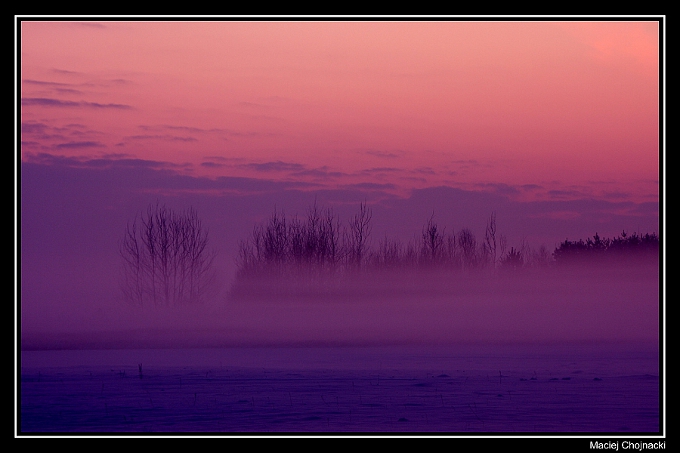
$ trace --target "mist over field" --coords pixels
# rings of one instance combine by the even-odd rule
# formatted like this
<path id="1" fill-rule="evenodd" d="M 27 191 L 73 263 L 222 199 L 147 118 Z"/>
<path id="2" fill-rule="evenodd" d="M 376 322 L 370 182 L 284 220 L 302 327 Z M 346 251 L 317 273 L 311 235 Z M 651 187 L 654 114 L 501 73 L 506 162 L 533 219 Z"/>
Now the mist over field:
<path id="1" fill-rule="evenodd" d="M 467 271 L 417 268 L 392 272 L 370 268 L 332 280 L 318 280 L 308 294 L 282 291 L 286 285 L 264 274 L 244 285 L 238 285 L 239 243 L 252 238 L 253 228 L 271 221 L 273 209 L 306 222 L 310 207 L 330 208 L 343 230 L 364 202 L 356 193 L 356 203 L 334 202 L 332 191 L 309 194 L 293 190 L 237 196 L 196 195 L 176 198 L 129 194 L 136 187 L 115 184 L 116 171 L 26 164 L 22 167 L 21 258 L 21 348 L 110 347 L 263 344 L 369 344 L 423 342 L 520 341 L 657 339 L 660 279 L 658 261 L 610 267 L 533 268 L 510 272 L 500 268 L 501 252 L 497 251 L 498 268 Z M 372 216 L 368 247 L 377 253 L 382 245 L 399 244 L 404 254 L 409 244 L 420 246 L 428 222 L 435 222 L 442 240 L 467 230 L 481 247 L 491 212 L 495 212 L 498 238 L 506 236 L 507 252 L 524 244 L 535 252 L 543 245 L 548 258 L 564 238 L 584 238 L 596 231 L 603 237 L 616 237 L 624 225 L 648 224 L 643 232 L 654 231 L 654 209 L 648 218 L 628 209 L 629 214 L 607 215 L 607 223 L 593 204 L 591 221 L 555 219 L 535 216 L 544 209 L 564 210 L 563 202 L 553 205 L 512 202 L 501 197 L 441 188 L 416 192 L 409 199 L 386 198 L 368 203 Z M 200 305 L 172 308 L 134 305 L 125 300 L 121 285 L 122 259 L 119 249 L 126 230 L 156 199 L 178 212 L 193 206 L 206 231 L 209 250 L 215 253 L 213 290 Z"/>
<path id="2" fill-rule="evenodd" d="M 126 185 L 117 184 L 118 172 L 114 169 L 85 169 L 66 166 L 24 164 L 22 168 L 21 255 L 21 348 L 173 346 L 243 344 L 367 344 L 425 342 L 591 340 L 600 339 L 657 339 L 660 278 L 658 261 L 610 267 L 531 268 L 510 272 L 500 266 L 500 242 L 497 250 L 498 269 L 486 268 L 477 270 L 412 268 L 392 271 L 368 266 L 357 274 L 348 273 L 339 279 L 317 280 L 308 293 L 285 290 L 295 279 L 278 279 L 263 274 L 253 280 L 238 280 L 240 242 L 252 240 L 254 229 L 269 224 L 274 209 L 290 221 L 298 217 L 305 226 L 310 207 L 329 208 L 343 231 L 364 201 L 362 192 L 353 195 L 356 202 L 334 202 L 343 192 L 304 193 L 296 190 L 235 196 L 196 195 L 173 198 L 130 193 L 156 173 L 147 171 Z M 387 253 L 386 245 L 398 246 L 405 257 L 409 245 L 421 247 L 428 221 L 437 226 L 437 239 L 458 238 L 464 229 L 476 240 L 475 254 L 484 242 L 490 214 L 495 212 L 498 238 L 507 237 L 506 255 L 523 244 L 536 253 L 542 244 L 548 259 L 563 239 L 587 238 L 596 231 L 603 237 L 616 237 L 626 225 L 648 225 L 641 233 L 654 232 L 655 210 L 644 216 L 630 209 L 602 217 L 596 204 L 574 221 L 537 215 L 567 208 L 564 203 L 544 204 L 510 202 L 502 197 L 442 188 L 416 192 L 408 199 L 386 197 L 369 202 L 371 217 L 367 251 Z M 179 213 L 192 206 L 207 233 L 208 249 L 214 253 L 212 290 L 200 305 L 172 308 L 134 305 L 125 299 L 121 286 L 122 271 L 121 242 L 127 229 L 156 200 Z"/>
<path id="3" fill-rule="evenodd" d="M 27 349 L 162 347 L 193 347 L 275 345 L 354 345 L 522 342 L 640 341 L 653 342 L 658 339 L 658 273 L 653 267 L 581 268 L 566 272 L 551 269 L 512 275 L 458 275 L 447 279 L 445 275 L 386 275 L 366 276 L 346 285 L 300 294 L 278 294 L 276 289 L 260 291 L 250 297 L 208 303 L 204 305 L 163 309 L 152 307 L 138 308 L 112 303 L 81 313 L 55 314 L 44 324 L 24 321 L 22 332 L 22 348 Z"/>

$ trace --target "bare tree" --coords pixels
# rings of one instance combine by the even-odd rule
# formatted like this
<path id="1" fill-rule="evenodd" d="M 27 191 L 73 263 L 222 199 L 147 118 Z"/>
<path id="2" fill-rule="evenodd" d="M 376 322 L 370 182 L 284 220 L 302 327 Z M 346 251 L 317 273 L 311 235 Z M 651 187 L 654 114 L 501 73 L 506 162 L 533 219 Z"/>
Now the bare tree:
<path id="1" fill-rule="evenodd" d="M 307 224 L 303 230 L 303 257 L 310 269 L 321 270 L 326 269 L 331 271 L 339 259 L 340 253 L 339 241 L 340 225 L 338 218 L 330 209 L 321 210 L 315 202 L 308 210 Z"/>
<path id="2" fill-rule="evenodd" d="M 359 269 L 366 257 L 369 246 L 369 240 L 372 229 L 371 224 L 372 214 L 372 210 L 368 208 L 365 201 L 359 206 L 359 212 L 352 217 L 349 222 L 349 228 L 345 237 L 348 260 L 351 265 Z"/>
<path id="3" fill-rule="evenodd" d="M 500 236 L 499 243 L 500 252 L 497 256 L 504 257 L 507 249 L 507 238 L 506 236 L 501 234 Z"/>
<path id="4" fill-rule="evenodd" d="M 175 306 L 202 301 L 214 278 L 212 266 L 215 253 L 207 248 L 208 242 L 208 234 L 193 208 L 177 213 L 157 203 L 149 206 L 145 215 L 141 215 L 128 225 L 120 245 L 120 252 L 123 262 L 122 290 L 127 300 L 139 305 L 152 304 L 156 306 Z M 242 253 L 249 252 L 243 248 Z"/>
<path id="5" fill-rule="evenodd" d="M 460 269 L 461 263 L 460 257 L 458 252 L 458 248 L 455 235 L 453 231 L 446 236 L 446 244 L 445 248 L 446 254 L 446 264 L 450 267 L 456 269 Z"/>
<path id="6" fill-rule="evenodd" d="M 434 212 L 423 228 L 422 235 L 422 244 L 421 255 L 423 260 L 423 264 L 428 265 L 433 265 L 441 264 L 443 258 L 444 246 L 444 234 L 443 230 L 440 230 L 434 219 Z"/>
<path id="7" fill-rule="evenodd" d="M 306 241 L 305 236 L 306 232 L 305 227 L 296 215 L 295 215 L 289 223 L 288 230 L 288 243 L 290 259 L 292 260 L 293 264 L 299 268 L 303 264 L 305 257 L 305 245 Z"/>
<path id="8" fill-rule="evenodd" d="M 283 264 L 287 257 L 288 238 L 285 214 L 282 212 L 280 215 L 275 209 L 273 214 L 263 232 L 264 257 L 267 262 L 271 262 L 277 265 Z"/>
<path id="9" fill-rule="evenodd" d="M 527 237 L 522 237 L 521 242 L 521 246 L 519 252 L 522 258 L 522 266 L 530 266 L 530 260 L 532 255 L 532 251 L 530 246 L 526 238 Z"/>
<path id="10" fill-rule="evenodd" d="M 492 264 L 492 268 L 495 268 L 497 263 L 497 240 L 496 236 L 497 232 L 496 227 L 496 215 L 494 211 L 491 216 L 487 224 L 485 235 L 485 241 L 484 243 L 486 251 Z"/>
<path id="11" fill-rule="evenodd" d="M 386 235 L 385 238 L 379 242 L 378 250 L 371 254 L 371 263 L 374 268 L 379 269 L 395 269 L 400 267 L 403 263 L 403 247 L 401 243 L 398 239 L 388 239 Z"/>
<path id="12" fill-rule="evenodd" d="M 477 243 L 474 235 L 469 229 L 465 228 L 458 233 L 458 244 L 461 251 L 462 264 L 464 269 L 475 267 L 477 263 Z"/>

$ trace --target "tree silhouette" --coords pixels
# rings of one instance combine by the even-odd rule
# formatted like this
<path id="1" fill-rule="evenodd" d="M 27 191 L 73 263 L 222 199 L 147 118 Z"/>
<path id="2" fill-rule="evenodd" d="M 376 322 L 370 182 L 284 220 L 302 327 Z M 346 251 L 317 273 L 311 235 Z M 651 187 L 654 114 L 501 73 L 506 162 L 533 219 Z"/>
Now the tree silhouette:
<path id="1" fill-rule="evenodd" d="M 502 260 L 502 264 L 504 268 L 515 269 L 520 269 L 523 265 L 523 257 L 521 252 L 517 250 L 512 246 L 511 249 L 508 253 Z"/>
<path id="2" fill-rule="evenodd" d="M 120 252 L 123 262 L 122 291 L 126 299 L 138 305 L 175 306 L 200 302 L 213 282 L 214 277 L 212 266 L 215 253 L 207 248 L 208 242 L 208 234 L 194 209 L 190 208 L 182 212 L 176 212 L 157 203 L 149 206 L 146 213 L 136 218 L 127 228 L 120 245 Z"/>
<path id="3" fill-rule="evenodd" d="M 359 270 L 368 253 L 369 247 L 369 240 L 372 229 L 371 225 L 372 213 L 371 209 L 367 208 L 365 200 L 359 207 L 359 212 L 352 217 L 349 222 L 349 228 L 346 232 L 345 239 L 345 246 L 348 260 L 350 264 Z"/>
<path id="4" fill-rule="evenodd" d="M 498 246 L 497 242 L 496 215 L 494 211 L 491 215 L 486 227 L 484 244 L 485 252 L 491 262 L 492 268 L 496 268 L 497 258 L 497 252 Z"/>
<path id="5" fill-rule="evenodd" d="M 458 235 L 458 244 L 462 254 L 463 269 L 475 267 L 477 263 L 477 250 L 476 252 L 477 244 L 476 239 L 472 231 L 466 228 L 463 228 Z"/>
<path id="6" fill-rule="evenodd" d="M 434 212 L 423 228 L 422 235 L 422 244 L 421 255 L 424 265 L 429 266 L 434 266 L 443 262 L 444 244 L 444 232 L 440 230 L 434 219 Z"/>
<path id="7" fill-rule="evenodd" d="M 261 294 L 308 294 L 354 284 L 377 277 L 409 280 L 416 275 L 440 276 L 446 282 L 449 276 L 485 272 L 485 269 L 522 270 L 536 270 L 571 262 L 612 260 L 616 262 L 633 262 L 632 257 L 644 258 L 658 256 L 659 238 L 654 234 L 639 235 L 622 233 L 620 237 L 613 239 L 602 238 L 598 233 L 586 240 L 573 241 L 565 240 L 551 254 L 545 244 L 536 250 L 531 247 L 526 239 L 522 239 L 519 247 L 508 248 L 507 238 L 497 230 L 495 211 L 487 219 L 484 237 L 478 242 L 473 232 L 463 227 L 457 234 L 435 221 L 434 212 L 426 221 L 420 233 L 415 235 L 407 242 L 385 236 L 377 241 L 377 247 L 371 248 L 372 212 L 365 201 L 360 203 L 358 211 L 343 225 L 331 209 L 319 207 L 315 201 L 308 209 L 305 217 L 288 217 L 281 211 L 275 210 L 268 220 L 254 227 L 251 236 L 239 243 L 236 276 L 231 293 L 240 297 Z M 141 299 L 140 294 L 158 294 L 158 287 L 164 288 L 167 284 L 160 284 L 158 279 L 144 279 L 152 271 L 144 270 L 140 272 L 129 272 L 128 291 L 136 301 Z M 141 254 L 133 250 L 141 244 L 128 232 L 127 250 L 128 267 L 145 269 L 157 267 L 157 260 L 164 254 L 150 253 L 143 267 L 134 260 Z M 148 231 L 152 224 L 145 220 L 144 226 Z M 149 250 L 164 248 L 154 244 Z M 137 279 L 145 280 L 144 284 L 137 283 Z"/>
<path id="8" fill-rule="evenodd" d="M 612 239 L 602 238 L 596 233 L 593 237 L 585 240 L 571 241 L 565 239 L 555 250 L 553 254 L 557 264 L 561 265 L 589 261 L 614 261 L 621 262 L 627 260 L 658 259 L 659 247 L 659 238 L 656 233 L 641 235 L 634 233 L 628 236 L 624 230 L 619 237 Z"/>

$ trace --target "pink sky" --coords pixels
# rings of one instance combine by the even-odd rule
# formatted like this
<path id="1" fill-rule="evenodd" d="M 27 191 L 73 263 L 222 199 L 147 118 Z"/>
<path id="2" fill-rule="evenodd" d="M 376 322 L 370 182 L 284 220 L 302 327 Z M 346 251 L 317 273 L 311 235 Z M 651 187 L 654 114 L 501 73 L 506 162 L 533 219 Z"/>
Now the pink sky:
<path id="1" fill-rule="evenodd" d="M 263 177 L 274 180 L 319 182 L 332 188 L 357 183 L 393 184 L 395 192 L 407 194 L 410 189 L 444 185 L 473 191 L 508 185 L 517 200 L 548 200 L 556 197 L 595 198 L 641 202 L 659 200 L 659 33 L 657 21 L 640 22 L 468 22 L 464 21 L 370 22 L 21 22 L 22 160 L 35 161 L 39 153 L 80 158 L 134 158 L 178 164 L 175 170 L 195 175 Z"/>

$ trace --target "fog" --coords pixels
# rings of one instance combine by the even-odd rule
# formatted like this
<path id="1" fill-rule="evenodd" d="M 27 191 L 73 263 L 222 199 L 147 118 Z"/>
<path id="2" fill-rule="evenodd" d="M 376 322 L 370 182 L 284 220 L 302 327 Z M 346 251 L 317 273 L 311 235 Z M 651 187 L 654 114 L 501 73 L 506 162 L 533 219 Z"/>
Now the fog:
<path id="1" fill-rule="evenodd" d="M 131 306 L 114 296 L 94 302 L 91 309 L 79 312 L 54 310 L 22 319 L 22 349 L 109 348 L 153 348 L 282 345 L 354 345 L 476 343 L 514 342 L 518 343 L 602 341 L 657 341 L 659 325 L 659 279 L 657 265 L 632 266 L 600 266 L 490 272 L 392 272 L 366 273 L 329 282 L 285 289 L 264 279 L 237 294 L 232 293 L 198 305 L 173 308 Z"/>
<path id="2" fill-rule="evenodd" d="M 239 241 L 250 238 L 254 227 L 268 221 L 276 208 L 304 220 L 312 203 L 331 208 L 344 227 L 366 197 L 373 214 L 370 246 L 376 251 L 384 239 L 399 239 L 404 247 L 422 234 L 425 223 L 432 217 L 447 235 L 469 227 L 481 243 L 490 213 L 497 212 L 498 233 L 507 237 L 508 247 L 520 248 L 524 237 L 534 250 L 544 244 L 550 254 L 562 239 L 586 238 L 596 232 L 605 237 L 617 236 L 622 231 L 658 232 L 658 203 L 636 205 L 589 201 L 516 203 L 499 196 L 439 187 L 415 192 L 405 199 L 348 190 L 305 192 L 279 185 L 272 189 L 261 183 L 251 193 L 236 185 L 215 188 L 237 191 L 233 194 L 194 193 L 188 190 L 203 180 L 171 177 L 148 169 L 133 178 L 116 170 L 22 164 L 19 303 L 21 349 L 218 346 L 227 345 L 357 345 L 464 342 L 519 342 L 659 339 L 659 262 L 644 266 L 526 269 L 511 273 L 499 270 L 418 272 L 348 274 L 337 280 L 317 282 L 306 289 L 284 290 L 267 276 L 251 282 L 245 291 L 232 291 L 236 276 Z M 171 308 L 132 305 L 125 301 L 120 287 L 121 256 L 118 249 L 127 225 L 156 200 L 178 211 L 194 206 L 209 232 L 210 248 L 218 252 L 214 264 L 216 279 L 212 295 L 200 304 Z M 562 219 L 548 214 L 566 210 L 582 212 L 578 219 Z M 169 196 L 174 190 L 194 195 Z"/>

